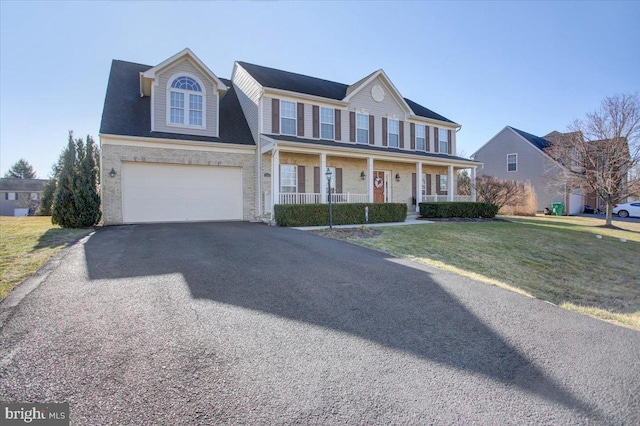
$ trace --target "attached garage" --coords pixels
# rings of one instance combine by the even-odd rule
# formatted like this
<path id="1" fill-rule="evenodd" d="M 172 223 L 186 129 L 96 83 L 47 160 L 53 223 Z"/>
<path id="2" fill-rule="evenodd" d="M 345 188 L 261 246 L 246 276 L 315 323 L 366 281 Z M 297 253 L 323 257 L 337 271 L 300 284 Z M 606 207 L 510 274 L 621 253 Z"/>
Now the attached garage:
<path id="1" fill-rule="evenodd" d="M 576 215 L 582 213 L 583 210 L 584 198 L 581 193 L 577 191 L 575 192 L 571 191 L 569 195 L 569 202 L 568 215 Z"/>
<path id="2" fill-rule="evenodd" d="M 198 221 L 243 220 L 243 194 L 242 167 L 236 167 L 162 164 L 161 163 L 123 162 L 121 171 L 122 187 L 122 215 L 124 223 L 175 222 Z"/>

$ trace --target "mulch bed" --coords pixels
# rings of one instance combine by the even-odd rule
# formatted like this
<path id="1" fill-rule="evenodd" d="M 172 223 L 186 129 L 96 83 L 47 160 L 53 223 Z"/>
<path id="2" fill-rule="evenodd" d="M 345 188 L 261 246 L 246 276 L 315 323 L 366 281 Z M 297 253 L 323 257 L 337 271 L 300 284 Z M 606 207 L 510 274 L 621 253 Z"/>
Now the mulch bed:
<path id="1" fill-rule="evenodd" d="M 343 239 L 362 238 L 371 238 L 381 234 L 380 230 L 369 228 L 349 228 L 331 229 L 326 229 L 311 231 L 310 232 L 323 237 L 327 237 L 331 238 L 345 240 Z"/>
<path id="2" fill-rule="evenodd" d="M 509 221 L 504 219 L 498 218 L 417 218 L 417 220 L 426 220 L 436 222 L 507 222 Z"/>

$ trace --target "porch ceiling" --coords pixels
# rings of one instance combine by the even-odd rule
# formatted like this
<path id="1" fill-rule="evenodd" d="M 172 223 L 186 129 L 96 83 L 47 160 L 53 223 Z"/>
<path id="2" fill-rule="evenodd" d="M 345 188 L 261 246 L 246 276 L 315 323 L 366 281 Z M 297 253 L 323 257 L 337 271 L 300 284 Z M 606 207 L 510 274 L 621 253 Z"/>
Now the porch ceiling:
<path id="1" fill-rule="evenodd" d="M 268 135 L 262 134 L 261 138 L 272 145 L 266 150 L 262 150 L 263 153 L 271 151 L 275 147 L 282 151 L 318 155 L 322 153 L 327 155 L 363 159 L 372 158 L 379 161 L 409 162 L 413 163 L 420 162 L 424 164 L 444 166 L 453 165 L 454 167 L 467 168 L 482 166 L 482 163 L 450 155 L 423 152 L 409 151 L 393 148 L 366 145 L 347 142 L 337 142 L 325 140 L 306 139 L 281 135 Z"/>

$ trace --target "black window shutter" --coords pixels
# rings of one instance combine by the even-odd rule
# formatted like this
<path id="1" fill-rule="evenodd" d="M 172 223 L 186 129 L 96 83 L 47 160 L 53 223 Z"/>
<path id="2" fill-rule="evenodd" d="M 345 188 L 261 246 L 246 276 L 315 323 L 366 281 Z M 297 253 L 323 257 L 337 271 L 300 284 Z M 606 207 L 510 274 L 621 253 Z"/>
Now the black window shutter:
<path id="1" fill-rule="evenodd" d="M 416 140 L 415 123 L 410 123 L 410 148 L 411 150 L 415 150 L 416 148 Z"/>
<path id="2" fill-rule="evenodd" d="M 280 120 L 280 113 L 279 115 L 280 106 L 279 99 L 272 99 L 272 133 L 276 133 L 276 134 L 280 132 L 279 128 Z"/>
<path id="3" fill-rule="evenodd" d="M 350 140 L 351 142 L 355 142 L 356 138 L 356 125 L 355 120 L 356 122 L 356 117 L 355 112 L 351 111 L 350 113 L 349 111 L 349 128 Z"/>
<path id="4" fill-rule="evenodd" d="M 298 180 L 298 185 L 297 192 L 300 193 L 304 193 L 306 192 L 305 187 L 305 166 L 298 166 L 297 168 Z"/>
<path id="5" fill-rule="evenodd" d="M 426 194 L 428 195 L 432 195 L 432 175 L 430 174 L 426 174 Z"/>
<path id="6" fill-rule="evenodd" d="M 403 121 L 399 121 L 399 147 L 400 149 L 404 149 L 404 123 Z"/>
<path id="7" fill-rule="evenodd" d="M 417 203 L 417 192 L 416 173 L 412 173 L 412 189 L 413 205 L 416 205 Z"/>
<path id="8" fill-rule="evenodd" d="M 319 130 L 319 108 L 317 105 L 313 105 L 312 110 L 312 134 L 313 138 L 318 138 L 320 137 Z"/>
<path id="9" fill-rule="evenodd" d="M 337 109 L 335 109 L 335 140 L 340 141 L 341 139 L 341 110 Z"/>
<path id="10" fill-rule="evenodd" d="M 438 128 L 436 127 L 434 127 L 434 152 L 438 153 L 439 151 L 439 137 Z"/>
<path id="11" fill-rule="evenodd" d="M 342 193 L 343 184 L 342 173 L 342 168 L 337 168 L 335 169 L 336 177 L 335 175 L 336 183 L 336 193 Z"/>
<path id="12" fill-rule="evenodd" d="M 430 141 L 429 130 L 430 130 L 429 126 L 425 126 L 425 133 L 426 147 L 426 151 L 430 151 L 431 150 L 430 145 Z"/>
<path id="13" fill-rule="evenodd" d="M 369 115 L 369 143 L 372 145 L 376 144 L 375 143 L 375 137 L 374 133 L 375 129 L 374 121 L 374 117 L 373 115 Z"/>
<path id="14" fill-rule="evenodd" d="M 314 193 L 318 194 L 319 192 L 320 194 L 320 170 L 318 166 L 315 166 L 314 169 Z"/>
<path id="15" fill-rule="evenodd" d="M 303 137 L 304 135 L 304 103 L 297 103 L 297 135 Z"/>
<path id="16" fill-rule="evenodd" d="M 384 117 L 382 119 L 382 146 L 388 146 L 388 142 L 387 123 L 387 119 L 388 118 Z"/>
<path id="17" fill-rule="evenodd" d="M 450 130 L 448 130 L 448 154 L 452 154 L 452 131 Z"/>

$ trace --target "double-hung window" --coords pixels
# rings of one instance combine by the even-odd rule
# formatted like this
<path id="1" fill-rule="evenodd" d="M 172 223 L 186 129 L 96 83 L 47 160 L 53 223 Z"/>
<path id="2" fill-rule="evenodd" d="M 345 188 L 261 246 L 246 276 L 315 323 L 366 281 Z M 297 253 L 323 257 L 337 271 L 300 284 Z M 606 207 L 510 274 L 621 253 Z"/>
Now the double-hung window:
<path id="1" fill-rule="evenodd" d="M 439 192 L 442 194 L 446 194 L 448 190 L 447 182 L 448 178 L 448 176 L 444 174 L 439 176 L 439 183 L 438 181 L 439 188 Z"/>
<path id="2" fill-rule="evenodd" d="M 297 193 L 297 165 L 290 165 L 282 164 L 280 172 L 281 190 L 282 193 Z"/>
<path id="3" fill-rule="evenodd" d="M 448 153 L 449 151 L 449 133 L 447 129 L 438 129 L 439 131 L 439 152 L 444 153 Z"/>
<path id="4" fill-rule="evenodd" d="M 333 108 L 320 107 L 320 135 L 321 139 L 325 139 L 334 140 L 334 135 L 335 113 Z"/>
<path id="5" fill-rule="evenodd" d="M 425 125 L 420 125 L 416 124 L 415 127 L 416 146 L 416 150 L 421 151 L 425 151 L 426 149 L 426 129 Z"/>
<path id="6" fill-rule="evenodd" d="M 296 103 L 282 100 L 280 103 L 281 134 L 291 135 L 296 136 Z"/>
<path id="7" fill-rule="evenodd" d="M 388 143 L 389 147 L 398 148 L 399 144 L 399 121 L 392 119 L 388 119 Z"/>
<path id="8" fill-rule="evenodd" d="M 169 123 L 175 125 L 180 125 L 192 127 L 204 127 L 204 95 L 200 84 L 192 78 L 187 76 L 181 76 L 173 80 L 169 92 Z"/>
<path id="9" fill-rule="evenodd" d="M 356 142 L 362 144 L 369 144 L 369 116 L 366 114 L 356 113 Z"/>
<path id="10" fill-rule="evenodd" d="M 17 194 L 14 192 L 8 192 L 5 194 L 5 198 L 6 200 L 10 200 L 12 201 L 17 199 Z"/>
<path id="11" fill-rule="evenodd" d="M 517 171 L 517 153 L 507 154 L 507 171 L 510 172 Z"/>
<path id="12" fill-rule="evenodd" d="M 30 199 L 33 201 L 37 201 L 39 198 L 39 193 L 37 192 L 34 192 L 30 193 Z"/>

